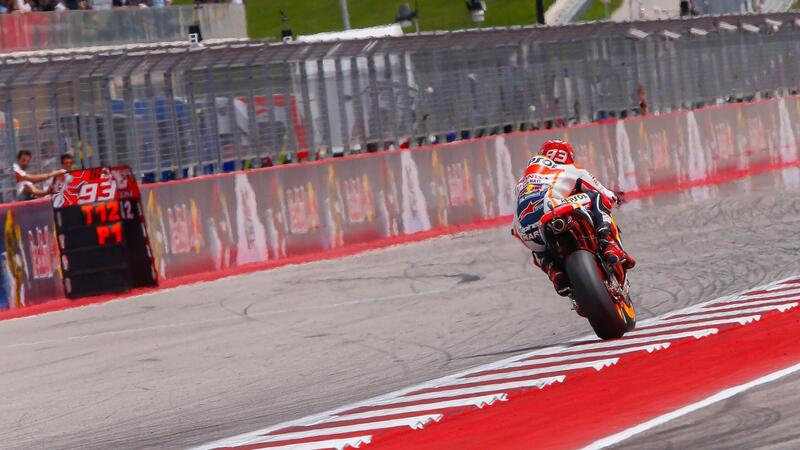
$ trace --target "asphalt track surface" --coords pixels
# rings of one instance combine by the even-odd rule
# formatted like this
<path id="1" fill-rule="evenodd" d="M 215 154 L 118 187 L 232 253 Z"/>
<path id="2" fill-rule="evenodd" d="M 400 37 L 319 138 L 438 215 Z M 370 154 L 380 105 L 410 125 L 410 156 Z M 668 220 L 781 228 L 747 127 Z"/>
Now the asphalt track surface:
<path id="1" fill-rule="evenodd" d="M 722 449 L 800 449 L 800 432 L 797 427 L 800 416 L 800 375 L 795 374 L 785 379 L 764 385 L 721 402 L 707 407 L 634 437 L 612 449 L 646 449 L 657 450 L 697 448 Z"/>
<path id="2" fill-rule="evenodd" d="M 288 267 L 168 290 L 120 301 L 0 322 L 0 448 L 180 448 L 201 444 L 337 407 L 529 350 L 585 335 L 591 330 L 551 289 L 543 275 L 532 270 L 527 252 L 503 227 L 376 251 L 349 258 Z M 631 278 L 640 317 L 652 316 L 799 273 L 800 190 L 781 183 L 795 177 L 771 173 L 740 181 L 632 202 L 618 214 L 628 248 L 640 261 Z M 636 448 L 736 447 L 741 443 L 717 427 L 752 428 L 745 447 L 768 445 L 796 447 L 797 404 L 785 390 L 796 393 L 796 376 L 695 413 L 626 441 L 621 447 Z M 772 432 L 753 433 L 766 423 L 772 423 Z M 709 440 L 711 433 L 723 434 L 720 441 Z"/>

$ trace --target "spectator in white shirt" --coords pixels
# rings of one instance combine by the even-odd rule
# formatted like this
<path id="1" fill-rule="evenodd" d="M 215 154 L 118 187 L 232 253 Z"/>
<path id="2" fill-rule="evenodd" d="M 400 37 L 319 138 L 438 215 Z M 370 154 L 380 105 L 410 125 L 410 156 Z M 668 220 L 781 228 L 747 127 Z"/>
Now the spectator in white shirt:
<path id="1" fill-rule="evenodd" d="M 30 163 L 32 155 L 28 150 L 22 150 L 18 152 L 16 161 L 13 165 L 16 183 L 16 195 L 17 199 L 22 201 L 40 197 L 46 195 L 47 191 L 36 187 L 34 183 L 39 183 L 47 180 L 53 177 L 61 175 L 67 171 L 61 169 L 45 174 L 31 174 L 27 173 L 27 169 Z"/>
<path id="2" fill-rule="evenodd" d="M 31 4 L 28 1 L 24 0 L 16 0 L 16 11 L 21 13 L 25 13 L 32 12 L 33 9 Z"/>

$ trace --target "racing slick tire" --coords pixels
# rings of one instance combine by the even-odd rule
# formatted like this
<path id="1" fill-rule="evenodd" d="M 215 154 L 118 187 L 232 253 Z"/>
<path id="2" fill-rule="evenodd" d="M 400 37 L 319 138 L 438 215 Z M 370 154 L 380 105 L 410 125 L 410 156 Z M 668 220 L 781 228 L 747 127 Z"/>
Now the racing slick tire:
<path id="1" fill-rule="evenodd" d="M 601 269 L 594 255 L 586 250 L 577 250 L 568 257 L 566 264 L 566 269 L 571 285 L 574 299 L 586 316 L 597 336 L 604 340 L 620 338 L 626 331 L 629 325 L 621 317 L 601 275 Z"/>

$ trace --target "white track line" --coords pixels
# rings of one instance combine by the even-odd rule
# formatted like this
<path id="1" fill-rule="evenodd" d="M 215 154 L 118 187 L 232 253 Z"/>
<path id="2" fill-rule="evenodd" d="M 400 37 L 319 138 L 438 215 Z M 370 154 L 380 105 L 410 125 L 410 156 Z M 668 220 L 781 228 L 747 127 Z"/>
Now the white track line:
<path id="1" fill-rule="evenodd" d="M 504 392 L 498 394 L 486 395 L 439 402 L 426 403 L 402 407 L 378 409 L 357 413 L 337 415 L 332 419 L 322 419 L 317 423 L 330 423 L 344 421 L 403 414 L 414 412 L 430 411 L 447 409 L 461 407 L 473 407 L 482 408 L 483 406 L 490 405 L 497 401 L 505 401 L 507 396 Z"/>
<path id="2" fill-rule="evenodd" d="M 250 441 L 248 444 L 255 444 L 293 440 L 305 439 L 329 435 L 350 433 L 381 429 L 404 427 L 409 427 L 413 429 L 420 429 L 432 421 L 438 422 L 444 416 L 440 414 L 430 414 L 426 415 L 397 419 L 357 424 L 337 427 L 315 428 L 305 431 L 299 431 L 267 435 Z M 314 447 L 317 448 L 326 448 L 324 447 Z"/>
<path id="3" fill-rule="evenodd" d="M 524 388 L 537 388 L 539 389 L 557 382 L 560 383 L 564 381 L 565 377 L 564 375 L 527 380 L 484 385 L 466 388 L 459 388 L 435 391 L 398 397 L 372 403 L 378 405 L 399 403 L 421 401 L 433 399 L 454 397 L 463 395 L 467 395 L 491 392 L 502 393 L 509 390 Z"/>
<path id="4" fill-rule="evenodd" d="M 715 328 L 704 329 L 687 332 L 671 334 L 657 335 L 631 339 L 623 338 L 619 340 L 607 341 L 598 341 L 597 338 L 589 338 L 573 341 L 581 345 L 544 349 L 542 354 L 548 354 L 569 353 L 576 352 L 581 353 L 585 350 L 591 350 L 626 346 L 661 341 L 669 341 L 677 339 L 692 338 L 699 339 L 714 334 L 718 333 L 719 330 Z M 690 319 L 682 319 L 685 321 Z"/>
<path id="5" fill-rule="evenodd" d="M 707 306 L 702 309 L 707 311 L 728 309 L 732 308 L 741 307 L 745 308 L 746 307 L 758 306 L 772 304 L 776 304 L 796 302 L 800 299 L 796 296 L 788 298 L 767 300 L 761 300 L 732 303 L 721 303 Z"/>
<path id="6" fill-rule="evenodd" d="M 661 327 L 658 323 L 651 325 L 653 328 L 636 329 L 633 331 L 625 333 L 625 336 L 635 336 L 646 335 L 668 331 L 672 331 L 684 329 L 731 324 L 745 325 L 759 320 L 761 316 L 759 315 L 751 315 L 746 316 L 699 322 L 693 322 L 683 323 Z"/>
<path id="7" fill-rule="evenodd" d="M 700 401 L 693 403 L 620 432 L 594 442 L 585 447 L 584 450 L 599 450 L 619 443 L 636 435 L 713 404 L 727 399 L 758 386 L 766 384 L 792 374 L 800 370 L 800 363 L 754 380 L 747 383 L 723 390 L 718 393 Z"/>
<path id="8" fill-rule="evenodd" d="M 290 444 L 282 446 L 274 446 L 264 447 L 265 449 L 272 450 L 306 450 L 329 449 L 343 450 L 349 447 L 352 448 L 358 448 L 363 444 L 369 444 L 373 440 L 371 435 L 360 436 L 311 442 L 306 443 Z"/>
<path id="9" fill-rule="evenodd" d="M 729 301 L 765 298 L 774 296 L 793 295 L 800 295 L 800 288 L 794 289 L 780 290 L 784 288 L 779 288 L 771 290 L 767 290 L 761 293 L 752 295 L 743 294 Z"/>
<path id="10" fill-rule="evenodd" d="M 679 323 L 694 320 L 698 321 L 708 319 L 713 319 L 727 317 L 740 316 L 776 310 L 780 312 L 784 312 L 798 306 L 797 302 L 761 307 L 727 311 L 705 313 L 705 310 L 700 310 L 693 312 L 689 315 L 682 314 L 678 317 L 672 316 L 673 318 L 659 321 L 658 324 Z"/>
<path id="11" fill-rule="evenodd" d="M 667 342 L 653 344 L 619 349 L 606 351 L 602 351 L 581 353 L 559 356 L 540 358 L 535 358 L 518 361 L 507 364 L 504 368 L 545 364 L 557 362 L 562 362 L 571 360 L 620 355 L 628 353 L 632 353 L 642 351 L 649 353 L 668 348 L 671 344 Z M 479 373 L 477 370 L 475 373 Z"/>
<path id="12" fill-rule="evenodd" d="M 615 364 L 619 361 L 619 358 L 607 358 L 609 359 L 595 360 L 579 363 L 551 366 L 525 370 L 520 370 L 487 374 L 478 376 L 466 377 L 448 382 L 448 385 L 455 385 L 484 382 L 488 381 L 537 375 L 545 373 L 553 373 L 592 368 L 597 371 Z"/>

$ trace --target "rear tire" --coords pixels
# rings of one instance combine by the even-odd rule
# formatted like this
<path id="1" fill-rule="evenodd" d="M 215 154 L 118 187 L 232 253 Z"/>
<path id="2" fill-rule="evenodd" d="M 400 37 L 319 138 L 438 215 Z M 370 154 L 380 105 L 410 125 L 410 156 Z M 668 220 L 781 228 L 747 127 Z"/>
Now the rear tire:
<path id="1" fill-rule="evenodd" d="M 620 316 L 613 300 L 607 289 L 606 285 L 602 278 L 596 257 L 590 252 L 583 250 L 576 250 L 569 257 L 566 263 L 566 269 L 572 288 L 573 296 L 587 318 L 598 337 L 602 339 L 613 339 L 621 337 L 627 329 L 627 324 Z"/>

